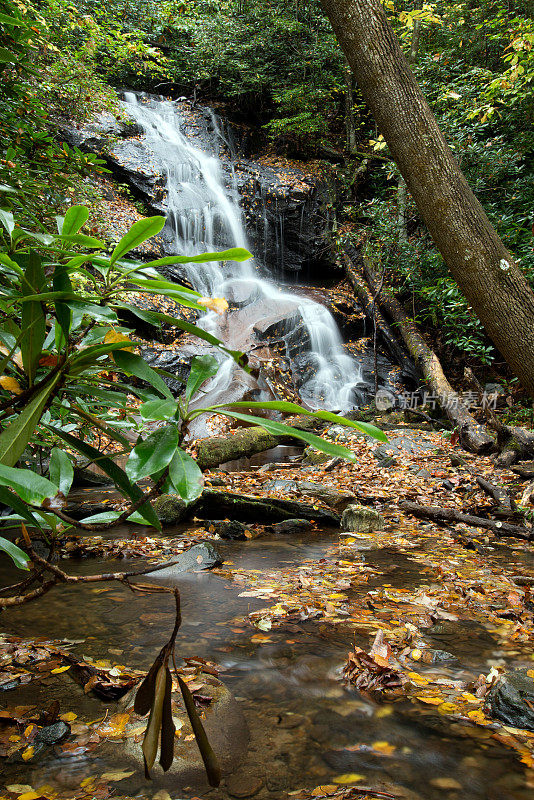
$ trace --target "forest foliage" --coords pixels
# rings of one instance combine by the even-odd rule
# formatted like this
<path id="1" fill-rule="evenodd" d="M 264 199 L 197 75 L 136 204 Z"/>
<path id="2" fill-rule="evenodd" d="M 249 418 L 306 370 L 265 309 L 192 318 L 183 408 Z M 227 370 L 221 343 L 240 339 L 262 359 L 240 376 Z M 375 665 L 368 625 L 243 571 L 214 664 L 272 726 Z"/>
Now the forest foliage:
<path id="1" fill-rule="evenodd" d="M 496 355 L 429 238 L 412 203 L 403 212 L 407 235 L 399 241 L 397 197 L 398 172 L 354 85 L 348 90 L 345 62 L 319 1 L 216 0 L 112 0 L 104 5 L 93 0 L 47 0 L 38 4 L 2 0 L 0 27 L 2 42 L 0 105 L 0 133 L 4 148 L 0 160 L 0 183 L 16 187 L 23 211 L 42 225 L 50 209 L 63 213 L 72 202 L 91 196 L 90 173 L 105 169 L 98 159 L 57 141 L 57 125 L 66 118 L 80 121 L 99 109 L 116 109 L 116 89 L 126 87 L 177 96 L 184 95 L 220 105 L 226 114 L 257 129 L 256 146 L 302 158 L 322 158 L 336 151 L 340 157 L 336 166 L 340 187 L 337 214 L 338 241 L 352 240 L 364 230 L 369 254 L 387 269 L 388 281 L 412 304 L 418 320 L 436 331 L 443 350 L 488 365 Z M 532 237 L 534 194 L 534 141 L 533 128 L 534 36 L 533 3 L 504 0 L 414 2 L 410 0 L 384 0 L 384 6 L 407 54 L 417 45 L 412 67 L 467 178 L 503 240 L 531 280 L 534 275 Z M 374 159 L 370 178 L 353 197 L 352 176 L 365 154 Z M 356 147 L 348 152 L 345 137 L 348 113 L 356 134 Z M 5 22 L 15 14 L 25 25 Z M 16 65 L 7 53 L 17 52 Z"/>

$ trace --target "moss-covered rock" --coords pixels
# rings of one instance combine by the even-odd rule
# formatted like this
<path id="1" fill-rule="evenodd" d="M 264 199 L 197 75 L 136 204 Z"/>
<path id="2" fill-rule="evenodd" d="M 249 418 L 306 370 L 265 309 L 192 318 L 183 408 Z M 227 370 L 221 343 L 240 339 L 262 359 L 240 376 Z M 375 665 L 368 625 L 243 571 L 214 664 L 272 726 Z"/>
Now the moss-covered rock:
<path id="1" fill-rule="evenodd" d="M 163 494 L 154 501 L 154 509 L 161 523 L 165 525 L 177 524 L 185 517 L 187 505 L 179 496 L 171 494 Z"/>
<path id="2" fill-rule="evenodd" d="M 306 447 L 304 451 L 302 464 L 312 466 L 319 465 L 325 463 L 331 459 L 331 457 L 311 446 Z"/>
<path id="3" fill-rule="evenodd" d="M 341 519 L 341 530 L 364 533 L 369 533 L 378 530 L 383 530 L 384 526 L 384 520 L 378 512 L 365 506 L 355 504 L 347 507 L 343 513 Z"/>

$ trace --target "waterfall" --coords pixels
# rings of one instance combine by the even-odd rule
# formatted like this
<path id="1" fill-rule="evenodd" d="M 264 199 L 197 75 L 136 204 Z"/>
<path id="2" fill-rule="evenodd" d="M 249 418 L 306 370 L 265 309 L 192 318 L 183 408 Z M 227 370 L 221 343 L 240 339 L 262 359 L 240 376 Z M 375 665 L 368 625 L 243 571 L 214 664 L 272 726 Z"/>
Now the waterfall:
<path id="1" fill-rule="evenodd" d="M 175 104 L 169 101 L 151 99 L 141 101 L 132 93 L 125 94 L 125 109 L 143 131 L 146 147 L 165 180 L 167 227 L 172 233 L 172 252 L 184 255 L 248 246 L 235 179 L 228 187 L 218 154 L 221 141 L 232 149 L 227 135 L 223 134 L 215 116 L 211 115 L 214 134 L 211 152 L 201 149 L 183 134 L 181 116 Z M 253 339 L 253 327 L 265 314 L 274 315 L 277 309 L 295 309 L 289 317 L 305 327 L 308 336 L 301 336 L 307 367 L 300 388 L 301 400 L 309 407 L 345 411 L 356 406 L 356 387 L 362 384 L 359 363 L 345 351 L 337 326 L 328 309 L 312 300 L 281 290 L 270 280 L 258 277 L 259 265 L 256 259 L 245 262 L 213 262 L 185 265 L 184 273 L 193 287 L 204 295 L 232 300 L 239 296 L 241 308 L 222 321 L 212 312 L 206 314 L 199 323 L 231 347 L 240 348 L 245 341 Z M 210 402 L 224 401 L 235 377 L 231 364 L 224 364 L 208 387 Z M 284 245 L 282 220 L 277 234 Z"/>

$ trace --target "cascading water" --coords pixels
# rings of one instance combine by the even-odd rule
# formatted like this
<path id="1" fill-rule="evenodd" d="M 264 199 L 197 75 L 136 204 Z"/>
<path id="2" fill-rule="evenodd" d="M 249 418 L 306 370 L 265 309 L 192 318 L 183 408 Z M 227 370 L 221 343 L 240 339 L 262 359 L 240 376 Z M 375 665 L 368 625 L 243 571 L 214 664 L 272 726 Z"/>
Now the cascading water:
<path id="1" fill-rule="evenodd" d="M 348 410 L 356 405 L 355 388 L 362 383 L 359 363 L 346 353 L 334 319 L 325 307 L 309 299 L 281 290 L 268 280 L 259 277 L 253 259 L 246 262 L 210 262 L 186 266 L 184 272 L 191 285 L 204 295 L 232 300 L 239 296 L 241 308 L 222 320 L 212 312 L 203 317 L 201 324 L 231 347 L 242 348 L 244 343 L 253 339 L 253 325 L 268 313 L 274 313 L 280 307 L 292 310 L 288 317 L 296 324 L 303 324 L 308 335 L 303 336 L 303 349 L 306 353 L 306 371 L 299 390 L 303 402 L 312 409 Z M 169 101 L 149 100 L 141 102 L 133 93 L 125 95 L 127 113 L 133 117 L 144 133 L 145 142 L 166 182 L 166 209 L 168 224 L 173 236 L 172 250 L 178 254 L 188 255 L 237 247 L 247 247 L 247 239 L 241 213 L 236 185 L 226 186 L 218 153 L 221 140 L 228 145 L 227 137 L 222 134 L 213 115 L 212 120 L 215 136 L 213 152 L 207 152 L 193 144 L 181 131 L 182 120 L 175 104 Z M 234 377 L 234 370 L 231 362 L 223 365 L 207 389 L 210 402 L 227 400 Z M 234 316 L 240 321 L 238 325 L 231 324 Z"/>

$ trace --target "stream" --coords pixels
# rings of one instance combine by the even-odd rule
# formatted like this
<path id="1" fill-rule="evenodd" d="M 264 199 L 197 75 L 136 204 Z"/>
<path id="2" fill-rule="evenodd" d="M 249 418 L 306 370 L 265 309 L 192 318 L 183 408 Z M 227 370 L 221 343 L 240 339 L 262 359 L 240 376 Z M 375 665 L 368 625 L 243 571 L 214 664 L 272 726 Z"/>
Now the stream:
<path id="1" fill-rule="evenodd" d="M 286 622 L 254 642 L 250 626 L 238 620 L 248 613 L 265 606 L 265 600 L 238 596 L 247 587 L 210 572 L 180 575 L 175 581 L 181 592 L 183 622 L 177 642 L 178 657 L 199 656 L 221 666 L 223 680 L 239 701 L 251 731 L 251 743 L 244 770 L 262 776 L 257 798 L 280 798 L 299 788 L 331 783 L 336 776 L 357 773 L 364 784 L 402 787 L 402 797 L 436 800 L 446 797 L 468 800 L 525 800 L 530 796 L 515 756 L 492 740 L 488 731 L 448 720 L 429 707 L 422 708 L 400 698 L 380 703 L 345 687 L 340 680 L 340 668 L 354 643 L 368 649 L 368 636 L 355 635 L 353 627 L 314 620 Z M 73 653 L 147 669 L 174 625 L 173 597 L 158 595 L 133 597 L 124 586 L 95 586 L 57 588 L 29 610 L 12 610 L 4 615 L 4 632 L 21 636 L 74 639 Z M 272 535 L 245 542 L 215 542 L 228 570 L 283 570 L 310 561 L 328 564 L 340 539 L 334 530 L 288 537 Z M 38 763 L 16 764 L 6 764 L 6 782 L 73 788 L 95 773 L 124 767 L 121 743 L 89 753 L 64 753 L 51 747 Z M 454 623 L 436 635 L 433 645 L 451 652 L 461 663 L 451 668 L 455 678 L 474 678 L 491 663 L 496 644 L 481 625 Z M 103 704 L 78 690 L 68 676 L 60 675 L 7 693 L 1 700 L 49 704 L 52 698 L 60 699 L 62 713 L 69 710 L 93 720 L 102 716 Z M 414 588 L 425 580 L 420 564 L 396 548 L 367 546 L 353 554 L 386 575 L 389 587 Z M 78 575 L 140 566 L 140 562 L 80 560 L 62 560 L 61 567 Z M 159 785 L 158 780 L 148 787 L 140 770 L 120 783 L 120 792 L 150 799 Z M 372 576 L 364 591 L 383 584 L 383 574 Z M 223 787 L 205 796 L 227 799 L 229 795 Z M 182 790 L 182 797 L 196 796 L 201 787 Z M 187 532 L 183 528 L 166 531 L 170 537 Z M 10 579 L 5 568 L 0 574 L 2 583 Z"/>

